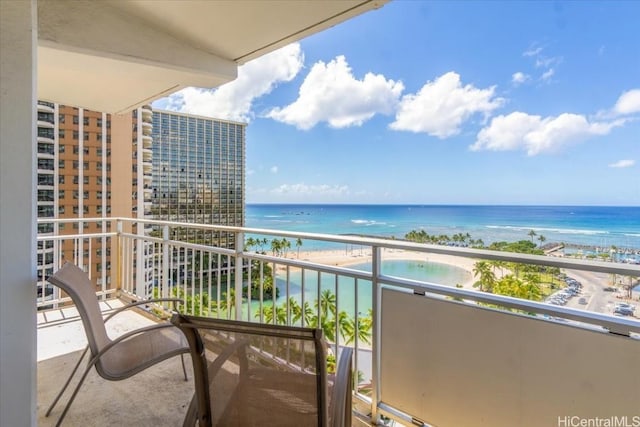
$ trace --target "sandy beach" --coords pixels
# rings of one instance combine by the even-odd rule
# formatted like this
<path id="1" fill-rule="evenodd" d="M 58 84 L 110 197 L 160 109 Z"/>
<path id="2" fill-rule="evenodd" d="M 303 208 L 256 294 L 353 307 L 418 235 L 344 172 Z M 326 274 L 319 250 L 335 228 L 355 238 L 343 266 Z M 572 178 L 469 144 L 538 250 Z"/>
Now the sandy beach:
<path id="1" fill-rule="evenodd" d="M 307 251 L 300 251 L 299 254 L 295 251 L 291 251 L 286 257 L 296 259 L 329 265 L 340 266 L 347 266 L 371 261 L 371 250 L 355 248 L 346 250 L 329 250 Z M 469 258 L 456 257 L 451 255 L 429 254 L 408 251 L 389 249 L 383 249 L 382 256 L 382 260 L 396 260 L 419 261 L 451 265 L 466 270 L 471 274 L 470 279 L 460 284 L 465 288 L 472 288 L 474 280 L 472 271 L 476 260 Z"/>

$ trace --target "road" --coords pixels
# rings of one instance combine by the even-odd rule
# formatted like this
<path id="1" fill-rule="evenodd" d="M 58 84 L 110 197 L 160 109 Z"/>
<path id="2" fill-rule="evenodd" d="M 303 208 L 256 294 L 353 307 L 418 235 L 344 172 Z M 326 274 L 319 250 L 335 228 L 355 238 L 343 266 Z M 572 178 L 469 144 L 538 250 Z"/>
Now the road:
<path id="1" fill-rule="evenodd" d="M 603 273 L 598 273 L 576 270 L 566 270 L 566 274 L 582 283 L 582 288 L 581 293 L 569 299 L 566 306 L 606 314 L 613 314 L 616 302 L 628 301 L 623 299 L 621 293 L 604 291 L 604 288 L 609 287 L 611 279 L 609 274 Z M 630 303 L 636 306 L 635 317 L 636 319 L 640 318 L 640 302 L 635 301 Z M 587 304 L 579 304 L 580 297 L 586 298 Z"/>

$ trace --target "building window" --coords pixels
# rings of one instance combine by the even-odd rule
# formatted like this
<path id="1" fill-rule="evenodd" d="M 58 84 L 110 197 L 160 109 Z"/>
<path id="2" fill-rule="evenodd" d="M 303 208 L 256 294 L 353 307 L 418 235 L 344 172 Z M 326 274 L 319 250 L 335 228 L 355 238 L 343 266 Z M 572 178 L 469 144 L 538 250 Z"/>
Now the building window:
<path id="1" fill-rule="evenodd" d="M 74 115 L 73 118 L 73 124 L 79 124 L 79 119 L 78 115 Z"/>
<path id="2" fill-rule="evenodd" d="M 89 184 L 89 178 L 88 176 L 84 176 L 83 179 L 83 183 L 85 184 Z"/>
<path id="3" fill-rule="evenodd" d="M 83 150 L 84 155 L 89 155 L 89 149 L 88 147 L 84 147 Z M 85 139 L 87 139 L 86 137 Z"/>
<path id="4" fill-rule="evenodd" d="M 98 127 L 102 127 L 102 118 L 98 118 L 96 119 L 97 125 Z"/>
<path id="5" fill-rule="evenodd" d="M 59 213 L 60 214 L 64 214 L 65 212 L 65 207 L 66 206 L 62 205 L 61 206 L 60 205 L 58 209 Z"/>
<path id="6" fill-rule="evenodd" d="M 58 195 L 59 199 L 64 199 L 65 197 L 65 191 L 63 190 L 59 190 L 59 194 Z"/>
<path id="7" fill-rule="evenodd" d="M 65 167 L 65 160 L 59 160 L 59 169 L 64 169 Z"/>
<path id="8" fill-rule="evenodd" d="M 79 197 L 79 191 L 77 190 L 73 190 L 73 199 L 78 199 Z"/>
<path id="9" fill-rule="evenodd" d="M 96 213 L 98 214 L 102 214 L 102 205 L 97 205 L 96 208 Z"/>
<path id="10" fill-rule="evenodd" d="M 79 132 L 77 130 L 73 130 L 73 138 L 74 140 L 78 140 L 79 138 Z"/>
<path id="11" fill-rule="evenodd" d="M 59 144 L 59 153 L 65 153 L 65 145 L 61 144 L 60 146 Z"/>
<path id="12" fill-rule="evenodd" d="M 84 170 L 88 170 L 89 168 L 89 162 L 83 162 L 83 168 Z"/>
<path id="13" fill-rule="evenodd" d="M 73 210 L 72 208 L 73 214 L 77 214 L 79 213 L 79 209 L 78 206 L 73 206 Z"/>
<path id="14" fill-rule="evenodd" d="M 79 146 L 75 145 L 73 147 L 73 154 L 79 154 Z"/>
<path id="15" fill-rule="evenodd" d="M 73 182 L 74 184 L 78 184 L 79 182 L 79 176 L 77 175 L 76 174 L 73 178 Z"/>
<path id="16" fill-rule="evenodd" d="M 97 177 L 96 181 L 97 185 L 102 185 L 102 176 L 97 176 L 96 179 Z"/>
<path id="17" fill-rule="evenodd" d="M 84 140 L 87 141 L 89 140 L 89 132 L 87 132 L 85 131 L 83 135 Z"/>
<path id="18" fill-rule="evenodd" d="M 89 117 L 85 117 L 87 116 L 83 117 L 83 124 L 86 126 L 90 125 L 89 124 Z"/>
<path id="19" fill-rule="evenodd" d="M 88 191 L 84 191 L 83 193 L 83 197 L 84 199 L 88 199 L 89 197 L 89 193 Z"/>
<path id="20" fill-rule="evenodd" d="M 83 212 L 84 214 L 88 214 L 89 212 L 89 206 L 85 205 L 83 207 Z"/>
<path id="21" fill-rule="evenodd" d="M 63 175 L 59 175 L 59 180 L 58 178 L 59 184 L 64 184 L 65 182 L 65 176 Z"/>
<path id="22" fill-rule="evenodd" d="M 65 115 L 63 114 L 59 114 L 58 119 L 59 123 L 65 123 Z"/>
<path id="23" fill-rule="evenodd" d="M 74 160 L 72 164 L 73 169 L 78 169 L 79 163 L 77 160 Z"/>
<path id="24" fill-rule="evenodd" d="M 97 191 L 96 196 L 98 199 L 102 199 L 102 193 L 103 195 L 102 191 Z"/>
<path id="25" fill-rule="evenodd" d="M 65 129 L 59 129 L 59 137 L 60 139 L 65 138 Z"/>
<path id="26" fill-rule="evenodd" d="M 100 156 L 101 157 L 103 153 L 103 152 L 102 148 L 97 148 L 96 152 L 97 156 Z"/>
<path id="27" fill-rule="evenodd" d="M 102 162 L 97 162 L 96 164 L 98 172 L 99 171 L 101 171 L 103 167 Z"/>

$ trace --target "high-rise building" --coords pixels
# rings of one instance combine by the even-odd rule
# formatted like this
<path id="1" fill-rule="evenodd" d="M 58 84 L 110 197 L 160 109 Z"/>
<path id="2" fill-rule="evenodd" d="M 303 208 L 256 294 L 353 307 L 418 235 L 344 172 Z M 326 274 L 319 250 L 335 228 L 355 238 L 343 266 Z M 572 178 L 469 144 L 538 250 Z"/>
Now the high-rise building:
<path id="1" fill-rule="evenodd" d="M 38 218 L 66 219 L 98 218 L 112 216 L 112 184 L 111 115 L 80 108 L 39 101 L 37 106 L 38 116 L 38 184 L 37 188 Z M 126 206 L 117 213 L 130 217 L 151 213 L 151 108 L 146 106 L 136 110 L 126 119 L 132 121 L 124 138 L 131 142 L 117 164 L 126 164 L 130 198 L 123 194 L 121 205 Z M 50 241 L 38 244 L 38 292 L 40 297 L 48 297 L 56 290 L 46 283 L 46 279 L 53 271 L 55 262 L 72 261 L 82 266 L 89 274 L 97 288 L 104 291 L 110 288 L 109 280 L 111 265 L 111 242 L 106 238 L 98 244 L 89 244 L 80 239 L 69 239 L 58 242 Z M 106 222 L 88 221 L 82 224 L 76 221 L 67 223 L 39 223 L 38 235 L 55 235 L 86 234 L 110 231 Z M 133 159 L 129 163 L 123 159 Z"/>
<path id="2" fill-rule="evenodd" d="M 153 112 L 153 149 L 152 210 L 153 218 L 182 222 L 236 226 L 244 226 L 245 171 L 245 138 L 246 124 L 242 123 L 165 111 L 157 111 Z M 233 233 L 194 233 L 185 237 L 191 241 L 229 248 L 234 248 L 235 244 Z"/>
<path id="3" fill-rule="evenodd" d="M 245 124 L 164 111 L 152 111 L 151 106 L 144 106 L 124 115 L 112 115 L 74 107 L 39 101 L 38 106 L 38 218 L 75 219 L 120 216 L 131 218 L 150 218 L 193 223 L 244 226 L 245 150 Z M 38 245 L 38 291 L 43 304 L 56 290 L 46 283 L 46 278 L 53 273 L 54 263 L 69 260 L 81 265 L 89 274 L 97 289 L 104 291 L 109 289 L 112 243 L 107 238 L 91 245 L 81 239 L 69 239 L 58 242 L 48 241 Z M 153 287 L 154 260 L 151 246 L 140 239 L 136 244 L 132 264 L 138 295 L 150 294 Z M 67 222 L 38 224 L 38 235 L 86 234 L 112 231 L 106 221 Z M 233 233 L 192 233 L 188 239 L 231 249 L 235 246 Z M 143 235 L 153 232 L 149 225 L 134 225 L 125 231 Z M 111 124 L 119 121 L 119 134 L 114 134 Z M 112 139 L 132 143 L 111 144 Z"/>

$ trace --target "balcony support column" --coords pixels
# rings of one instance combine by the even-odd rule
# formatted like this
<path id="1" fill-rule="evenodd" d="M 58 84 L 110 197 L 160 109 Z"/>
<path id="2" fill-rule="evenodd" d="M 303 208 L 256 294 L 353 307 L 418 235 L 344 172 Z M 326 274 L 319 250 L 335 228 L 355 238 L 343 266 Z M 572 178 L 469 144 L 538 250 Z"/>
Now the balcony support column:
<path id="1" fill-rule="evenodd" d="M 35 0 L 27 1 L 0 1 L 0 255 L 0 426 L 35 426 L 37 422 L 36 411 L 36 273 L 37 269 L 36 234 L 36 182 L 37 160 L 36 138 L 37 66 L 37 5 Z"/>
<path id="2" fill-rule="evenodd" d="M 381 290 L 379 280 L 381 274 L 382 256 L 381 246 L 372 246 L 372 311 L 373 315 L 372 330 L 372 376 L 371 381 L 372 385 L 371 402 L 371 422 L 376 425 L 378 421 L 378 405 L 380 401 L 380 341 L 381 321 L 380 317 L 381 309 Z"/>
<path id="3" fill-rule="evenodd" d="M 236 252 L 235 261 L 235 314 L 236 320 L 242 320 L 242 306 L 243 284 L 243 259 L 242 255 L 244 248 L 244 233 L 238 232 L 236 235 L 235 248 Z"/>

